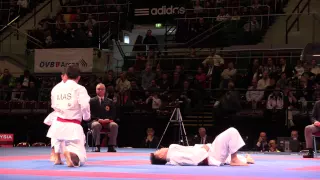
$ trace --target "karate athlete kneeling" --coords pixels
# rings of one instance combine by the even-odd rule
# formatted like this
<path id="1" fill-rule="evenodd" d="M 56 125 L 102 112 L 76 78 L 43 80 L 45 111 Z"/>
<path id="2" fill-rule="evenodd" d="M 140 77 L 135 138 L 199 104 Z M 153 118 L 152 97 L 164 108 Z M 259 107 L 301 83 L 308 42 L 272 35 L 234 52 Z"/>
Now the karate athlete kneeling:
<path id="1" fill-rule="evenodd" d="M 81 124 L 82 119 L 87 121 L 90 120 L 90 106 L 89 104 L 90 98 L 85 87 L 78 84 L 80 77 L 80 68 L 76 65 L 69 65 L 66 71 L 67 77 L 67 81 L 64 83 L 59 83 L 52 89 L 51 94 L 51 106 L 54 110 L 56 114 L 57 119 L 53 121 L 51 126 L 48 132 L 47 137 L 55 140 L 57 142 L 53 145 L 55 152 L 55 160 L 54 164 L 58 165 L 62 163 L 60 154 L 64 151 L 64 155 L 66 159 L 67 165 L 70 167 L 78 166 L 82 164 L 86 161 L 86 153 L 84 145 L 84 133 Z"/>
<path id="2" fill-rule="evenodd" d="M 230 128 L 217 136 L 211 145 L 207 145 L 195 146 L 191 147 L 174 144 L 170 145 L 169 148 L 162 148 L 154 153 L 151 153 L 150 160 L 152 164 L 164 164 L 182 166 L 193 166 L 202 165 L 219 166 L 225 164 L 229 164 L 232 166 L 245 166 L 248 164 L 253 164 L 254 160 L 248 155 L 244 156 L 238 156 L 237 153 L 238 150 L 245 145 L 243 140 L 238 131 L 234 128 Z"/>
<path id="3" fill-rule="evenodd" d="M 45 118 L 44 123 L 45 124 L 49 126 L 51 126 L 53 121 L 55 121 L 57 118 L 57 116 L 54 110 L 52 113 L 51 113 Z M 52 138 L 51 139 L 51 147 L 52 151 L 51 152 L 50 161 L 54 161 L 53 162 L 55 161 L 54 153 L 55 155 L 54 150 L 54 144 L 56 144 L 56 140 Z M 64 83 L 67 81 L 67 77 L 66 72 L 62 72 L 61 77 L 62 81 L 59 83 L 57 84 Z"/>

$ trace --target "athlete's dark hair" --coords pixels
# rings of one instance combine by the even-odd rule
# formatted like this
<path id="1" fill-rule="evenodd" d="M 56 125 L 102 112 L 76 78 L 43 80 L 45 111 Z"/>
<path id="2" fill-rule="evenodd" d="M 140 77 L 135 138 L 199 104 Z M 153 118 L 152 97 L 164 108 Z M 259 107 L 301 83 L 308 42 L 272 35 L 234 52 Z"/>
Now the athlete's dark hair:
<path id="1" fill-rule="evenodd" d="M 66 73 L 68 78 L 71 79 L 75 80 L 76 79 L 80 76 L 80 70 L 79 66 L 78 66 L 74 64 L 70 65 L 67 67 Z"/>
<path id="2" fill-rule="evenodd" d="M 151 164 L 158 165 L 164 165 L 168 162 L 166 160 L 158 158 L 153 154 L 155 153 L 151 153 L 150 156 L 150 160 Z"/>
<path id="3" fill-rule="evenodd" d="M 78 156 L 74 153 L 72 153 L 70 152 L 71 161 L 72 161 L 75 166 L 79 166 L 80 164 L 80 160 Z"/>

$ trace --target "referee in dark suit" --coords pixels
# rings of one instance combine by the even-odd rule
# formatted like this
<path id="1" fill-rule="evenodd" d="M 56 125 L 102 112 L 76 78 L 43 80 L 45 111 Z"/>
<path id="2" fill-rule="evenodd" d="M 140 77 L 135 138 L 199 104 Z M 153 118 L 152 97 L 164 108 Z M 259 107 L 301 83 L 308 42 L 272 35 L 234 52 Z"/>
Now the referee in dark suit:
<path id="1" fill-rule="evenodd" d="M 105 96 L 105 85 L 101 83 L 96 86 L 96 92 L 97 96 L 90 99 L 91 119 L 89 126 L 92 130 L 93 139 L 94 139 L 96 147 L 95 152 L 100 152 L 100 133 L 102 129 L 102 128 L 106 128 L 109 132 L 108 148 L 108 152 L 116 152 L 115 147 L 117 143 L 118 129 L 118 124 L 114 122 L 116 118 L 116 108 L 115 104 L 111 100 L 106 97 Z"/>

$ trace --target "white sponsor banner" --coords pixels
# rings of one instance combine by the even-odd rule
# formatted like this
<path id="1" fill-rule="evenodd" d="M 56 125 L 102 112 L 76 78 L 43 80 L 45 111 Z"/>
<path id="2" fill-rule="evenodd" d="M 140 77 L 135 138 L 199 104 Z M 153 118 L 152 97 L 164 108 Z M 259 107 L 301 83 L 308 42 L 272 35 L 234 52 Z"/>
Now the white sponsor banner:
<path id="1" fill-rule="evenodd" d="M 36 73 L 58 73 L 63 72 L 68 65 L 73 64 L 77 64 L 80 68 L 81 72 L 92 72 L 93 64 L 93 48 L 75 48 L 67 49 L 69 48 L 66 48 L 62 49 L 37 49 L 35 50 L 34 71 Z"/>

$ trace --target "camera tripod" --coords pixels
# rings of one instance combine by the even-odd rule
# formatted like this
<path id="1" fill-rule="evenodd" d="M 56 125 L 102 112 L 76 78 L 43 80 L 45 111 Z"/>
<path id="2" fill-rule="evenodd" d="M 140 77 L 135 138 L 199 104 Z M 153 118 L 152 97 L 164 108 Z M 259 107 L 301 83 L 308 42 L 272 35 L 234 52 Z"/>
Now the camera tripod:
<path id="1" fill-rule="evenodd" d="M 165 129 L 157 146 L 157 150 L 158 149 L 168 128 L 171 123 L 178 123 L 179 125 L 179 137 L 178 135 L 179 144 L 190 146 L 189 145 L 187 137 L 186 132 L 183 121 L 180 109 L 181 108 L 177 107 L 175 108 L 174 108 L 173 112 L 167 125 Z M 175 116 L 175 120 L 174 118 Z"/>

